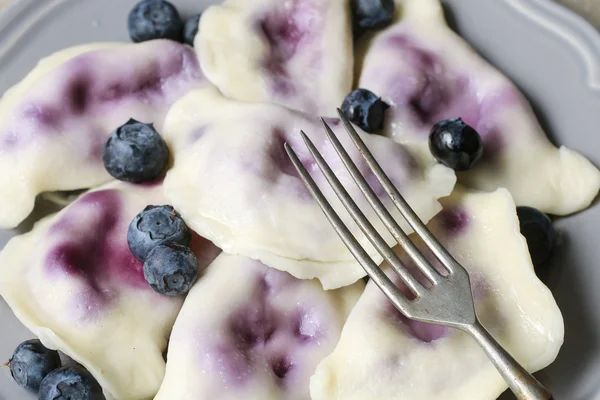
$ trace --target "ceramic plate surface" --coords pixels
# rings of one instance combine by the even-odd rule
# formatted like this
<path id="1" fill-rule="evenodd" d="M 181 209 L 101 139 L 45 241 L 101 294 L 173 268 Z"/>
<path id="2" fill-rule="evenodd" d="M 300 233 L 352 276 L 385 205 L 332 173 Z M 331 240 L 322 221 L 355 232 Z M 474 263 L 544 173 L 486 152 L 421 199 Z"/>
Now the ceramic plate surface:
<path id="1" fill-rule="evenodd" d="M 454 28 L 484 56 L 513 80 L 529 97 L 552 140 L 584 154 L 600 166 L 600 34 L 581 18 L 548 0 L 446 0 L 448 15 Z M 543 279 L 553 292 L 563 313 L 566 326 L 565 343 L 555 363 L 537 375 L 554 392 L 557 399 L 582 400 L 599 400 L 600 395 L 600 202 L 597 198 L 591 209 L 555 222 L 562 238 L 552 267 Z M 89 42 L 108 41 L 129 41 L 126 30 L 126 16 L 137 0 L 21 0 L 0 16 L 0 93 L 19 81 L 41 58 L 65 47 Z M 32 336 L 16 319 L 5 303 L 0 298 L 0 361 L 5 361 L 17 344 Z M 0 400 L 23 400 L 36 398 L 23 392 L 12 382 L 7 367 L 0 370 Z M 197 12 L 211 4 L 210 0 L 173 0 L 185 17 Z M 39 204 L 37 212 L 18 229 L 27 230 L 48 204 Z M 16 231 L 0 231 L 0 249 Z"/>

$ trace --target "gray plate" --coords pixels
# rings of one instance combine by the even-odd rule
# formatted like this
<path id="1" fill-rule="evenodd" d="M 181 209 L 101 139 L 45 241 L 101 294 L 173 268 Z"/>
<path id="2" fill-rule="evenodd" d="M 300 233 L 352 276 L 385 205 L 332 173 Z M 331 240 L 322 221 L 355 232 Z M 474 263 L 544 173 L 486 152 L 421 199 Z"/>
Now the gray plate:
<path id="1" fill-rule="evenodd" d="M 452 24 L 476 49 L 517 83 L 530 98 L 553 141 L 582 152 L 600 166 L 600 35 L 580 17 L 547 0 L 445 0 Z M 556 362 L 538 375 L 555 393 L 557 399 L 582 400 L 600 399 L 600 294 L 600 248 L 597 236 L 600 223 L 600 202 L 596 200 L 595 206 L 579 214 L 556 222 L 562 238 L 553 267 L 544 279 L 553 292 L 563 313 L 566 326 L 565 343 Z M 126 14 L 137 0 L 22 0 L 0 17 L 0 93 L 23 77 L 41 57 L 68 46 L 95 41 L 128 41 L 125 25 Z M 4 302 L 0 298 L 0 360 L 7 359 L 16 345 L 31 335 L 15 318 Z M 0 373 L 0 400 L 31 399 L 35 397 L 24 393 L 11 382 L 8 371 L 5 367 Z M 185 16 L 202 9 L 211 0 L 174 0 Z M 0 247 L 15 233 L 0 230 Z M 32 218 L 20 228 L 28 229 Z"/>

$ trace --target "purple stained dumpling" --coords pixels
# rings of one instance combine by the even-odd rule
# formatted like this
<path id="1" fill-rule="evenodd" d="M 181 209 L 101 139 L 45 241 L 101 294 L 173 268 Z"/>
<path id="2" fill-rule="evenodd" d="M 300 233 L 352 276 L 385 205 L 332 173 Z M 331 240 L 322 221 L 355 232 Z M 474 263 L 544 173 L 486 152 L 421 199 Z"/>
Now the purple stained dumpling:
<path id="1" fill-rule="evenodd" d="M 0 254 L 0 293 L 24 325 L 40 338 L 46 346 L 60 350 L 85 366 L 101 384 L 106 393 L 117 398 L 151 398 L 157 391 L 163 376 L 165 365 L 162 356 L 173 324 L 184 299 L 164 296 L 155 293 L 145 281 L 141 263 L 130 252 L 127 242 L 127 228 L 132 218 L 148 204 L 166 204 L 161 185 L 136 185 L 114 182 L 84 194 L 60 212 L 37 223 L 31 232 L 11 239 Z M 202 267 L 208 265 L 220 252 L 213 244 L 195 234 L 190 244 Z"/>
<path id="2" fill-rule="evenodd" d="M 194 91 L 173 106 L 166 119 L 164 134 L 172 150 L 174 164 L 165 179 L 166 195 L 191 228 L 211 240 L 226 252 L 258 259 L 270 267 L 289 272 L 297 278 L 306 279 L 318 278 L 326 289 L 349 285 L 366 274 L 341 241 L 306 188 L 283 148 L 285 142 L 292 147 L 339 214 L 376 262 L 382 258 L 370 245 L 333 193 L 308 151 L 300 135 L 301 129 L 309 136 L 371 222 L 387 232 L 355 184 L 331 145 L 318 118 L 273 104 L 238 102 L 225 98 L 212 87 Z M 455 183 L 454 172 L 443 166 L 415 158 L 407 147 L 379 135 L 370 135 L 360 132 L 362 137 L 391 179 L 422 219 L 428 220 L 440 210 L 437 199 L 449 194 Z M 330 125 L 376 193 L 399 221 L 403 221 L 398 211 L 394 209 L 389 198 L 352 143 L 339 121 L 329 120 Z M 388 233 L 385 238 L 390 245 L 395 241 Z M 211 113 L 198 113 L 199 108 Z"/>
<path id="3" fill-rule="evenodd" d="M 475 399 L 495 399 L 508 387 L 480 347 L 469 335 L 452 328 L 410 320 L 396 310 L 377 286 L 371 281 L 349 316 L 335 350 L 319 364 L 310 384 L 311 400 L 318 400 Z M 450 214 L 440 213 L 428 223 L 428 227 L 444 246 L 469 272 L 477 313 L 482 323 L 529 372 L 542 369 L 555 359 L 563 342 L 564 326 L 560 311 L 551 293 L 535 274 L 524 238 L 520 235 L 514 201 L 506 188 L 490 193 L 469 191 L 457 185 L 452 195 L 441 200 L 444 210 L 451 210 Z M 413 234 L 411 239 L 432 262 L 435 257 L 426 251 L 427 246 Z M 401 249 L 397 247 L 396 252 L 409 268 L 416 268 Z M 392 279 L 398 279 L 389 266 L 384 264 L 384 268 Z M 433 262 L 434 266 L 443 272 L 440 265 Z M 449 224 L 449 220 L 463 222 Z"/>
<path id="4" fill-rule="evenodd" d="M 385 113 L 385 134 L 403 143 L 412 143 L 425 149 L 425 154 L 430 156 L 426 149 L 430 131 L 434 124 L 449 118 L 460 118 L 480 133 L 483 143 L 483 156 L 472 169 L 458 174 L 458 182 L 473 188 L 489 191 L 502 187 L 508 188 L 518 205 L 532 206 L 550 214 L 565 215 L 586 208 L 596 196 L 600 187 L 600 171 L 581 155 L 564 147 L 556 149 L 546 137 L 526 99 L 510 81 L 478 55 L 446 25 L 439 0 L 404 0 L 399 20 L 375 37 L 366 39 L 359 45 L 362 62 L 358 86 L 372 91 L 391 107 Z"/>
<path id="5" fill-rule="evenodd" d="M 35 197 L 39 192 L 89 188 L 111 180 L 101 160 L 104 142 L 110 133 L 131 118 L 144 122 L 153 123 L 160 133 L 166 112 L 173 103 L 191 89 L 207 84 L 193 50 L 165 39 L 138 44 L 107 44 L 89 45 L 66 49 L 45 59 L 18 84 L 6 92 L 0 100 L 0 167 L 3 172 L 0 178 L 0 227 L 13 227 L 26 217 L 33 207 Z"/>
<path id="6" fill-rule="evenodd" d="M 308 385 L 317 363 L 332 350 L 339 339 L 339 334 L 348 315 L 365 285 L 361 282 L 342 289 L 324 291 L 317 280 L 298 280 L 287 273 L 269 268 L 259 262 L 244 257 L 221 254 L 209 267 L 205 275 L 190 292 L 178 317 L 170 340 L 166 375 L 156 400 L 177 399 L 215 398 L 229 400 L 242 398 L 250 400 L 309 400 Z"/>
<path id="7" fill-rule="evenodd" d="M 335 115 L 335 108 L 340 106 L 345 96 L 351 90 L 353 62 L 352 38 L 349 20 L 349 2 L 333 0 L 227 0 L 223 4 L 211 6 L 203 13 L 195 45 L 200 57 L 202 67 L 209 79 L 227 96 L 239 100 L 259 102 L 273 102 L 303 111 L 320 115 Z"/>

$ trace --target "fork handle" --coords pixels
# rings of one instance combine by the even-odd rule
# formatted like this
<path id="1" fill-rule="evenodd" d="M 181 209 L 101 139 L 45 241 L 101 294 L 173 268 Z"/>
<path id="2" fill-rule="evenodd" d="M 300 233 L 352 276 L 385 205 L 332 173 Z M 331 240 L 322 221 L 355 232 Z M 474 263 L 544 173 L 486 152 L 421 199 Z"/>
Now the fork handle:
<path id="1" fill-rule="evenodd" d="M 552 394 L 534 377 L 513 358 L 494 338 L 478 320 L 474 324 L 470 326 L 465 330 L 473 336 L 473 337 L 483 349 L 516 396 L 518 400 L 553 400 Z"/>

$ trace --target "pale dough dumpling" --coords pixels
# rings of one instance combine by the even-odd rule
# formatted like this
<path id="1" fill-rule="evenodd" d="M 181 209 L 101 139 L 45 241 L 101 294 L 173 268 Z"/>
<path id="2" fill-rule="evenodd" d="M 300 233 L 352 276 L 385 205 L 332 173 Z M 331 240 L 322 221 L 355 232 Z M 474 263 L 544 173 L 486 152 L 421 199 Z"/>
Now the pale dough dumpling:
<path id="1" fill-rule="evenodd" d="M 204 277 L 196 284 L 188 296 L 174 326 L 169 345 L 165 379 L 155 400 L 188 400 L 207 399 L 230 400 L 309 400 L 309 380 L 319 362 L 334 349 L 348 314 L 365 287 L 362 281 L 348 287 L 325 292 L 317 280 L 298 280 L 287 273 L 269 268 L 259 262 L 244 257 L 222 254 L 212 263 Z"/>
<path id="2" fill-rule="evenodd" d="M 508 387 L 485 354 L 470 336 L 457 330 L 408 320 L 398 312 L 384 296 L 376 285 L 370 282 L 351 314 L 343 330 L 340 341 L 333 353 L 318 366 L 316 374 L 311 378 L 311 395 L 314 400 L 493 400 Z M 514 203 L 508 191 L 500 189 L 492 193 L 476 193 L 457 189 L 451 197 L 442 201 L 444 209 L 427 225 L 450 252 L 470 273 L 477 311 L 482 322 L 509 352 L 530 371 L 542 369 L 554 360 L 563 342 L 564 329 L 562 316 L 551 293 L 536 276 L 532 266 L 525 239 L 520 234 Z"/>
<path id="3" fill-rule="evenodd" d="M 377 226 L 381 224 L 348 173 L 329 142 L 318 119 L 274 104 L 254 104 L 231 101 L 221 96 L 212 87 L 191 92 L 173 106 L 166 119 L 164 132 L 174 154 L 174 165 L 165 178 L 165 195 L 192 228 L 228 253 L 244 255 L 261 261 L 271 267 L 289 272 L 297 278 L 306 279 L 318 278 L 327 289 L 348 285 L 363 277 L 365 273 L 341 241 L 302 182 L 283 148 L 285 142 L 290 143 L 337 210 L 375 259 L 382 260 L 356 227 L 319 172 L 300 136 L 300 129 L 306 132 L 372 222 Z M 441 209 L 436 199 L 450 194 L 455 182 L 454 173 L 442 165 L 422 162 L 411 155 L 404 146 L 382 136 L 362 134 L 363 138 L 392 180 L 423 219 L 428 220 Z M 340 121 L 331 119 L 329 123 L 379 196 L 387 205 L 390 201 L 345 132 Z M 391 234 L 385 237 L 392 244 Z M 396 219 L 401 220 L 399 213 L 395 212 Z"/>
<path id="4" fill-rule="evenodd" d="M 352 86 L 353 53 L 348 0 L 227 0 L 223 4 L 210 7 L 203 13 L 195 42 L 202 68 L 210 80 L 227 96 L 239 100 L 261 102 L 275 102 L 306 112 L 330 116 L 335 115 L 335 108 L 340 106 Z"/>
<path id="5" fill-rule="evenodd" d="M 141 264 L 131 253 L 127 244 L 127 227 L 135 215 L 149 204 L 159 205 L 166 204 L 161 185 L 147 186 L 113 183 L 86 194 L 60 212 L 37 223 L 31 232 L 11 239 L 0 254 L 0 293 L 22 323 L 41 339 L 46 346 L 60 350 L 82 364 L 94 375 L 110 398 L 123 399 L 151 399 L 157 391 L 164 375 L 165 365 L 162 354 L 165 349 L 172 326 L 183 301 L 183 297 L 168 297 L 155 293 L 145 281 Z M 219 251 L 209 242 L 195 235 L 192 244 L 201 266 L 207 266 Z"/>
<path id="6" fill-rule="evenodd" d="M 148 123 L 153 123 L 160 132 L 166 112 L 175 101 L 190 89 L 206 83 L 192 49 L 171 41 L 160 40 L 137 44 L 93 44 L 63 50 L 45 59 L 18 84 L 6 92 L 0 100 L 0 214 L 0 227 L 14 227 L 28 215 L 33 208 L 35 196 L 42 191 L 70 190 L 93 187 L 108 181 L 110 177 L 104 169 L 101 157 L 104 141 L 112 131 L 132 118 Z"/>
<path id="7" fill-rule="evenodd" d="M 509 189 L 517 204 L 535 207 L 547 213 L 565 215 L 586 208 L 596 196 L 600 187 L 600 171 L 581 155 L 564 147 L 557 149 L 550 143 L 535 117 L 526 99 L 510 81 L 480 57 L 457 35 L 447 27 L 439 0 L 404 0 L 397 3 L 399 19 L 395 24 L 362 45 L 359 86 L 373 91 L 391 106 L 386 112 L 385 133 L 399 142 L 419 142 L 427 153 L 428 134 L 435 123 L 445 119 L 459 117 L 472 126 L 481 134 L 484 144 L 483 158 L 471 171 L 458 174 L 458 181 L 473 188 L 490 191 L 502 186 Z"/>

